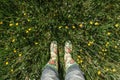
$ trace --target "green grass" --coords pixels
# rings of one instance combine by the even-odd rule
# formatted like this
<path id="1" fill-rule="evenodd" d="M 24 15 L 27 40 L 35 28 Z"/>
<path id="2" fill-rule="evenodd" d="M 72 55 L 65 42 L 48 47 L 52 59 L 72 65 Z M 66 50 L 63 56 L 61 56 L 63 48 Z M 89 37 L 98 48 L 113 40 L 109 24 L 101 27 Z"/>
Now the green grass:
<path id="1" fill-rule="evenodd" d="M 50 52 L 49 48 L 51 41 L 55 40 L 58 42 L 59 62 L 59 69 L 60 79 L 63 80 L 65 75 L 64 68 L 64 44 L 66 40 L 71 40 L 73 45 L 73 51 L 72 55 L 75 60 L 79 65 L 82 71 L 84 72 L 86 80 L 119 80 L 120 78 L 120 31 L 120 14 L 119 0 L 100 1 L 98 0 L 83 0 L 79 1 L 79 0 L 74 1 L 70 0 L 50 0 L 52 1 L 46 0 L 32 0 L 28 1 L 6 0 L 0 0 L 0 7 L 0 80 L 26 80 L 30 79 L 33 80 L 37 80 L 41 78 L 42 69 L 48 61 L 50 57 Z"/>

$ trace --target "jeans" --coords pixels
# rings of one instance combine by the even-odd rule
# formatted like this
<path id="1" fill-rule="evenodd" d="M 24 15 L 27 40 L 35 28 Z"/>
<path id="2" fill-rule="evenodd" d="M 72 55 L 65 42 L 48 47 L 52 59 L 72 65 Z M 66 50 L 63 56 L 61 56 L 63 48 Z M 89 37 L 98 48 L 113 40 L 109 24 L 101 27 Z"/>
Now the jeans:
<path id="1" fill-rule="evenodd" d="M 83 77 L 83 72 L 82 72 L 77 64 L 74 64 L 68 68 L 66 72 L 65 80 L 85 80 L 84 75 Z M 41 80 L 59 80 L 58 75 L 58 74 L 57 70 L 48 65 L 46 65 L 43 71 L 41 76 Z"/>

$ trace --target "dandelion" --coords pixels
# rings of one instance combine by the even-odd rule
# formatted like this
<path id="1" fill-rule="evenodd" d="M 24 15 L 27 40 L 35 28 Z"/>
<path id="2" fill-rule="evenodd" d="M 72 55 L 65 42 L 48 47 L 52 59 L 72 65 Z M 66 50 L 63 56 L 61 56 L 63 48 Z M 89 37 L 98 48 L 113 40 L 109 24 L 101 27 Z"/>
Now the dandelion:
<path id="1" fill-rule="evenodd" d="M 89 46 L 92 44 L 88 43 L 88 47 Z"/>
<path id="2" fill-rule="evenodd" d="M 97 73 L 99 75 L 101 75 L 101 71 L 99 69 Z"/>
<path id="3" fill-rule="evenodd" d="M 88 42 L 88 46 L 91 46 L 93 43 L 93 41 L 89 41 L 91 42 Z"/>
<path id="4" fill-rule="evenodd" d="M 26 13 L 24 13 L 24 16 L 26 16 Z"/>
<path id="5" fill-rule="evenodd" d="M 82 63 L 84 61 L 82 59 L 78 62 Z"/>
<path id="6" fill-rule="evenodd" d="M 112 32 L 108 32 L 107 35 L 110 35 L 111 33 Z"/>
<path id="7" fill-rule="evenodd" d="M 86 66 L 83 65 L 80 67 L 84 68 Z"/>
<path id="8" fill-rule="evenodd" d="M 66 29 L 68 29 L 68 26 L 65 26 Z"/>
<path id="9" fill-rule="evenodd" d="M 13 69 L 9 70 L 12 72 L 13 72 Z"/>
<path id="10" fill-rule="evenodd" d="M 26 33 L 29 33 L 28 29 L 27 31 L 26 29 Z"/>
<path id="11" fill-rule="evenodd" d="M 80 24 L 79 27 L 82 28 L 83 26 L 83 24 Z"/>
<path id="12" fill-rule="evenodd" d="M 14 25 L 12 24 L 11 22 L 9 25 L 10 27 Z"/>
<path id="13" fill-rule="evenodd" d="M 103 52 L 106 50 L 102 49 Z"/>
<path id="14" fill-rule="evenodd" d="M 15 42 L 15 39 L 12 39 L 12 42 Z"/>
<path id="15" fill-rule="evenodd" d="M 7 65 L 10 63 L 8 61 L 4 63 Z"/>
<path id="16" fill-rule="evenodd" d="M 106 49 L 102 49 L 103 52 L 106 52 L 108 50 Z"/>
<path id="17" fill-rule="evenodd" d="M 61 27 L 63 26 L 59 26 L 59 29 L 63 28 Z"/>
<path id="18" fill-rule="evenodd" d="M 96 21 L 94 25 L 97 26 L 100 24 L 97 22 Z"/>
<path id="19" fill-rule="evenodd" d="M 107 69 L 106 67 L 106 71 L 109 71 L 108 67 Z"/>
<path id="20" fill-rule="evenodd" d="M 39 42 L 35 42 L 35 45 L 39 44 L 37 43 Z"/>
<path id="21" fill-rule="evenodd" d="M 0 23 L 1 24 L 3 24 L 2 20 Z"/>
<path id="22" fill-rule="evenodd" d="M 93 23 L 93 21 L 88 22 L 92 25 Z"/>
<path id="23" fill-rule="evenodd" d="M 109 68 L 105 67 L 105 69 L 104 67 L 105 71 L 109 71 Z"/>
<path id="24" fill-rule="evenodd" d="M 115 46 L 115 48 L 118 48 L 118 46 Z"/>
<path id="25" fill-rule="evenodd" d="M 104 51 L 107 51 L 107 49 L 104 49 Z"/>
<path id="26" fill-rule="evenodd" d="M 33 29 L 30 28 L 27 30 L 31 31 Z"/>
<path id="27" fill-rule="evenodd" d="M 112 72 L 116 72 L 116 69 L 112 69 Z"/>
<path id="28" fill-rule="evenodd" d="M 116 29 L 118 26 L 119 28 L 119 24 L 115 24 Z"/>
<path id="29" fill-rule="evenodd" d="M 21 57 L 23 55 L 21 53 L 17 56 Z"/>
<path id="30" fill-rule="evenodd" d="M 106 55 L 106 53 L 103 53 L 103 55 Z"/>
<path id="31" fill-rule="evenodd" d="M 107 48 L 109 44 L 109 43 L 108 41 L 105 45 Z"/>
<path id="32" fill-rule="evenodd" d="M 75 26 L 72 26 L 73 29 L 75 29 Z"/>
<path id="33" fill-rule="evenodd" d="M 20 24 L 18 23 L 14 24 L 17 26 Z"/>
<path id="34" fill-rule="evenodd" d="M 16 53 L 17 52 L 14 48 L 13 52 Z"/>
<path id="35" fill-rule="evenodd" d="M 81 56 L 78 56 L 78 58 L 81 58 Z"/>
<path id="36" fill-rule="evenodd" d="M 27 19 L 28 22 L 30 22 L 30 19 Z"/>

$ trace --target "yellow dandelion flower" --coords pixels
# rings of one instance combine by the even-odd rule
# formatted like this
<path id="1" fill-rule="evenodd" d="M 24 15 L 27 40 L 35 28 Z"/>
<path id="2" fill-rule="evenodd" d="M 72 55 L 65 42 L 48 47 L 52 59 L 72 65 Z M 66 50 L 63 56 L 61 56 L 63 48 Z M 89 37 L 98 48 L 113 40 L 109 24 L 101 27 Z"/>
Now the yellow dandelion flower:
<path id="1" fill-rule="evenodd" d="M 86 66 L 82 65 L 82 69 L 83 68 Z"/>
<path id="2" fill-rule="evenodd" d="M 94 25 L 97 26 L 100 24 L 97 22 L 95 22 Z"/>
<path id="3" fill-rule="evenodd" d="M 31 31 L 33 29 L 30 28 L 27 30 Z"/>
<path id="4" fill-rule="evenodd" d="M 59 29 L 63 28 L 61 27 L 63 26 L 59 26 Z"/>
<path id="5" fill-rule="evenodd" d="M 77 27 L 73 26 L 71 27 L 74 29 Z"/>
<path id="6" fill-rule="evenodd" d="M 23 55 L 21 53 L 17 56 L 21 57 Z"/>
<path id="7" fill-rule="evenodd" d="M 26 33 L 29 33 L 28 29 L 27 31 L 26 29 Z"/>
<path id="8" fill-rule="evenodd" d="M 14 25 L 12 24 L 11 22 L 9 25 L 10 27 Z"/>
<path id="9" fill-rule="evenodd" d="M 68 29 L 68 26 L 65 26 L 66 29 Z"/>
<path id="10" fill-rule="evenodd" d="M 108 44 L 104 45 L 107 47 L 108 47 Z"/>
<path id="11" fill-rule="evenodd" d="M 80 24 L 79 27 L 82 28 L 83 26 L 83 24 Z"/>
<path id="12" fill-rule="evenodd" d="M 116 72 L 116 69 L 112 69 L 112 72 Z"/>
<path id="13" fill-rule="evenodd" d="M 81 59 L 80 62 L 81 63 L 84 61 Z"/>
<path id="14" fill-rule="evenodd" d="M 106 55 L 106 53 L 103 53 L 103 55 Z"/>
<path id="15" fill-rule="evenodd" d="M 99 75 L 101 75 L 101 71 L 99 69 L 97 73 Z"/>
<path id="16" fill-rule="evenodd" d="M 8 61 L 4 63 L 7 65 L 10 63 Z"/>
<path id="17" fill-rule="evenodd" d="M 14 48 L 13 52 L 16 53 L 17 52 Z"/>
<path id="18" fill-rule="evenodd" d="M 119 24 L 115 24 L 116 29 L 118 26 L 119 28 Z"/>
<path id="19" fill-rule="evenodd" d="M 108 49 L 104 49 L 105 53 L 107 50 Z"/>
<path id="20" fill-rule="evenodd" d="M 30 19 L 27 19 L 28 22 L 30 22 Z"/>
<path id="21" fill-rule="evenodd" d="M 26 16 L 26 13 L 24 13 L 24 16 Z"/>
<path id="22" fill-rule="evenodd" d="M 109 69 L 107 68 L 104 70 L 109 71 Z"/>
<path id="23" fill-rule="evenodd" d="M 109 42 L 105 43 L 108 44 L 109 44 Z"/>
<path id="24" fill-rule="evenodd" d="M 78 56 L 78 58 L 81 58 L 81 56 Z"/>
<path id="25" fill-rule="evenodd" d="M 108 41 L 105 45 L 107 48 L 109 44 L 109 43 Z"/>
<path id="26" fill-rule="evenodd" d="M 12 42 L 15 42 L 15 39 L 12 39 Z"/>
<path id="27" fill-rule="evenodd" d="M 9 70 L 12 72 L 13 72 L 13 69 Z"/>
<path id="28" fill-rule="evenodd" d="M 103 52 L 106 50 L 102 49 Z"/>
<path id="29" fill-rule="evenodd" d="M 39 42 L 35 42 L 35 45 L 39 44 L 37 43 Z"/>
<path id="30" fill-rule="evenodd" d="M 93 41 L 89 41 L 91 42 L 88 42 L 88 46 L 91 46 L 93 43 Z"/>
<path id="31" fill-rule="evenodd" d="M 88 22 L 92 25 L 93 23 L 93 21 Z"/>
<path id="32" fill-rule="evenodd" d="M 118 46 L 115 46 L 115 48 L 118 48 Z"/>
<path id="33" fill-rule="evenodd" d="M 1 24 L 3 24 L 2 20 L 0 23 Z"/>
<path id="34" fill-rule="evenodd" d="M 91 46 L 90 42 L 89 44 L 88 42 L 88 46 Z"/>
<path id="35" fill-rule="evenodd" d="M 108 32 L 107 35 L 111 35 L 111 32 Z"/>
<path id="36" fill-rule="evenodd" d="M 20 24 L 18 23 L 14 24 L 17 26 Z"/>

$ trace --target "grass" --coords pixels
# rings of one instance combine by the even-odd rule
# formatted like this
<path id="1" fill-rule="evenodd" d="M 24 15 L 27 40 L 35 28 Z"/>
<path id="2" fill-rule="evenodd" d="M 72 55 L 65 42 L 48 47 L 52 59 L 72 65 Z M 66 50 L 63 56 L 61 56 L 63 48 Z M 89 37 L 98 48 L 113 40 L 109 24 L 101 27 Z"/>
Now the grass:
<path id="1" fill-rule="evenodd" d="M 63 80 L 65 75 L 64 70 L 64 58 L 63 60 L 64 52 L 64 44 L 66 40 L 71 40 L 73 45 L 73 51 L 72 55 L 75 60 L 79 65 L 82 71 L 84 72 L 86 80 L 119 80 L 120 78 L 120 49 L 120 18 L 119 11 L 120 9 L 119 4 L 119 0 L 114 1 L 110 0 L 105 2 L 96 0 L 89 0 L 87 1 L 83 0 L 79 1 L 79 0 L 74 1 L 70 0 L 59 1 L 51 0 L 53 1 L 45 0 L 17 1 L 1 0 L 0 3 L 1 4 L 0 8 L 0 79 L 3 80 L 7 79 L 10 80 L 26 80 L 30 79 L 32 80 L 36 80 L 40 79 L 42 69 L 48 61 L 50 57 L 50 52 L 49 48 L 51 41 L 55 40 L 58 42 L 59 60 L 59 69 L 60 79 Z"/>

